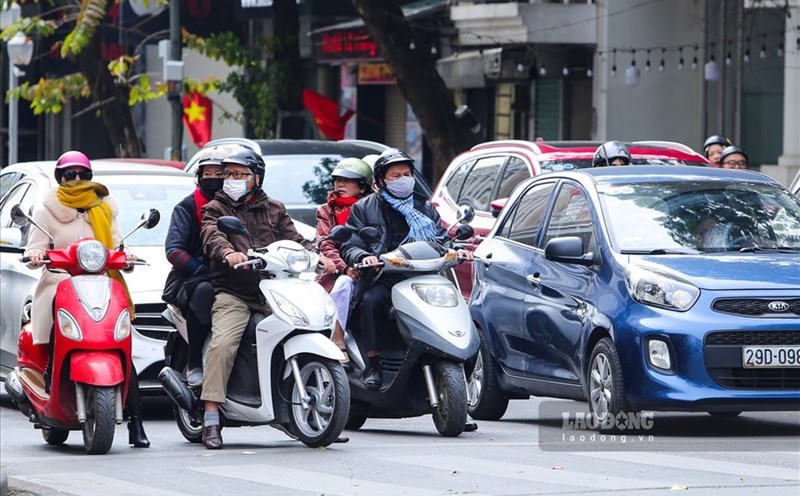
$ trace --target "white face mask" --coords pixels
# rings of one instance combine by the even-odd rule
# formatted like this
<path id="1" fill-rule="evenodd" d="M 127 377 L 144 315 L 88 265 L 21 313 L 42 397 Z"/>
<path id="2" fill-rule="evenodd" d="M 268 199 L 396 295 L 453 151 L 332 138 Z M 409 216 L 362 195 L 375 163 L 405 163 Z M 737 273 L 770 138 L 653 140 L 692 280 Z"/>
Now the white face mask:
<path id="1" fill-rule="evenodd" d="M 236 179 L 225 179 L 223 185 L 223 190 L 232 200 L 237 201 L 243 196 L 247 193 L 247 179 L 234 180 Z"/>

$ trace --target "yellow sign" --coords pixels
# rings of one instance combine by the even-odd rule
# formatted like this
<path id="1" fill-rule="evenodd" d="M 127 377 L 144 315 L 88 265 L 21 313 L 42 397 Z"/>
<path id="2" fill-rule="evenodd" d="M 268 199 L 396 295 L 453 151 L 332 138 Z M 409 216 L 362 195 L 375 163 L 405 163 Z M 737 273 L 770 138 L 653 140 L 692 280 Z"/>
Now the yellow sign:
<path id="1" fill-rule="evenodd" d="M 365 63 L 358 66 L 358 85 L 385 84 L 395 84 L 396 80 L 391 70 L 388 65 L 381 63 Z"/>

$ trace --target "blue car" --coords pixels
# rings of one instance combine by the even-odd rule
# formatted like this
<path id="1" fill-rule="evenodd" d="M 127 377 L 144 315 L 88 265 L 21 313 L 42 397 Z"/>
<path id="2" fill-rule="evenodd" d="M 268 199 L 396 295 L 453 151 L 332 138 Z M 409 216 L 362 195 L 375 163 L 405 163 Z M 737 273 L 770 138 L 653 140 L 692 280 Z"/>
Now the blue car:
<path id="1" fill-rule="evenodd" d="M 800 410 L 800 200 L 771 178 L 751 171 L 669 166 L 625 166 L 555 172 L 526 180 L 515 189 L 489 236 L 475 252 L 475 282 L 469 306 L 481 338 L 481 350 L 469 381 L 471 417 L 491 421 L 502 417 L 510 399 L 527 398 L 531 395 L 588 401 L 592 422 L 598 426 L 624 411 L 700 411 L 729 416 L 753 410 Z"/>

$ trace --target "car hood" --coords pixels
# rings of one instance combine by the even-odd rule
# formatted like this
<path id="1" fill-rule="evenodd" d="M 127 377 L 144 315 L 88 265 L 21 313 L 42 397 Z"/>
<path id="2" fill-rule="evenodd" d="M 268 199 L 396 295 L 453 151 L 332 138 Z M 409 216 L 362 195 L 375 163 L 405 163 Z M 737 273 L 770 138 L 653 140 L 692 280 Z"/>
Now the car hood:
<path id="1" fill-rule="evenodd" d="M 166 258 L 163 246 L 132 246 L 127 249 L 139 258 L 146 260 L 149 265 L 136 266 L 132 273 L 123 273 L 132 298 L 137 304 L 146 303 L 162 303 L 161 297 L 167 275 L 172 267 Z"/>
<path id="2" fill-rule="evenodd" d="M 797 253 L 762 253 L 699 255 L 673 255 L 645 256 L 641 258 L 642 264 L 670 273 L 689 281 L 701 289 L 714 290 L 763 289 L 800 289 L 800 265 Z"/>

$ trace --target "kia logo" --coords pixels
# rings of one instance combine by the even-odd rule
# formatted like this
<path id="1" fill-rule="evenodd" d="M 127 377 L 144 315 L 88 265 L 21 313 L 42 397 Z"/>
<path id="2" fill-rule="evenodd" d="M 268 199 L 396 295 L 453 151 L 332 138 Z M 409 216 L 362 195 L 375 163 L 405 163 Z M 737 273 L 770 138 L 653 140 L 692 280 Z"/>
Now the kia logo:
<path id="1" fill-rule="evenodd" d="M 789 308 L 789 303 L 782 301 L 773 301 L 767 304 L 770 311 L 775 312 L 786 312 Z"/>

